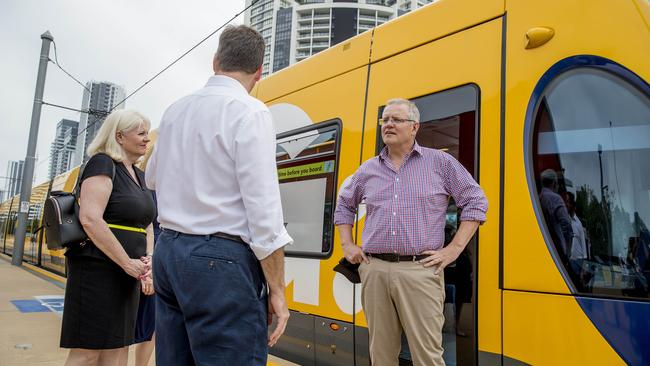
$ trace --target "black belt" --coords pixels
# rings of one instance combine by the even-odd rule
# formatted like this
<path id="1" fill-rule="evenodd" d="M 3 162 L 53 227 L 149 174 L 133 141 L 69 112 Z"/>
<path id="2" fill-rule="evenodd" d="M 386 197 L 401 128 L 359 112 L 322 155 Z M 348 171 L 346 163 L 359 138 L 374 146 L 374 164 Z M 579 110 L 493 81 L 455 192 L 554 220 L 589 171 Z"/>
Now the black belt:
<path id="1" fill-rule="evenodd" d="M 176 233 L 180 235 L 193 236 L 200 236 L 204 237 L 209 236 L 215 237 L 228 240 L 237 242 L 239 243 L 249 245 L 239 236 L 225 233 L 219 232 L 207 235 L 193 234 L 188 234 L 169 229 L 161 228 L 162 231 L 165 231 L 171 233 Z"/>
<path id="2" fill-rule="evenodd" d="M 403 262 L 418 261 L 426 258 L 429 256 L 424 254 L 420 255 L 400 255 L 396 253 L 366 253 L 368 256 L 379 259 L 384 261 L 393 262 L 400 262 L 405 261 Z"/>
<path id="3" fill-rule="evenodd" d="M 237 242 L 244 244 L 247 244 L 240 236 L 228 234 L 226 233 L 218 232 L 210 235 L 216 237 L 223 239 L 229 240 Z"/>

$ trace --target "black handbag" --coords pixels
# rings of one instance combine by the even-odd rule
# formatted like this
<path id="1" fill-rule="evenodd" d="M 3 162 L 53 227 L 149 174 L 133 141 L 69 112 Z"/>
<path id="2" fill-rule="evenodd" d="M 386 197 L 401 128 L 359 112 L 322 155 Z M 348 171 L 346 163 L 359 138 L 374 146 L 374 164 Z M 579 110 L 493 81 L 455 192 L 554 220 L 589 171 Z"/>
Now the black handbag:
<path id="1" fill-rule="evenodd" d="M 46 233 L 48 250 L 56 250 L 66 248 L 83 247 L 89 239 L 79 220 L 79 209 L 78 198 L 80 187 L 80 180 L 82 176 L 82 167 L 78 176 L 73 192 L 55 191 L 50 192 L 48 199 L 45 201 L 43 215 L 43 226 Z M 113 166 L 113 180 L 115 173 L 115 166 Z"/>
<path id="2" fill-rule="evenodd" d="M 57 191 L 52 191 L 44 204 L 43 223 L 46 233 L 48 249 L 53 250 L 64 248 L 68 248 L 85 245 L 88 238 L 79 220 L 79 206 L 77 201 L 76 186 L 75 191 L 71 192 Z"/>

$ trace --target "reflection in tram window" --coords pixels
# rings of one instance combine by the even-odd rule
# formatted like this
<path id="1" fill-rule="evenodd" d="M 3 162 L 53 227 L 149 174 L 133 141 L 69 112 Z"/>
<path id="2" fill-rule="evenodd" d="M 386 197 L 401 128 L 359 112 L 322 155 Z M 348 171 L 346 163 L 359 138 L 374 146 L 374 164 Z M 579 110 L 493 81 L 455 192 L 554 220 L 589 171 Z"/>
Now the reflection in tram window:
<path id="1" fill-rule="evenodd" d="M 591 68 L 578 68 L 564 73 L 551 82 L 543 93 L 536 114 L 533 134 L 532 161 L 540 207 L 543 214 L 546 232 L 554 245 L 559 260 L 578 292 L 621 297 L 649 298 L 650 276 L 650 168 L 650 97 L 623 79 L 611 73 Z"/>
<path id="2" fill-rule="evenodd" d="M 64 250 L 48 250 L 45 236 L 41 226 L 42 209 L 49 191 L 54 190 L 62 190 L 71 173 L 67 172 L 53 178 L 51 181 L 34 186 L 29 200 L 30 202 L 27 220 L 26 232 L 23 257 L 26 262 L 32 264 L 39 265 L 60 274 L 65 274 L 65 262 L 63 254 Z M 19 208 L 19 195 L 15 195 L 4 202 L 0 202 L 0 252 L 11 255 L 13 254 L 14 240 L 14 233 L 17 222 L 17 212 Z"/>
<path id="3" fill-rule="evenodd" d="M 281 134 L 277 140 L 276 157 L 285 225 L 287 230 L 294 240 L 294 244 L 285 249 L 286 255 L 319 256 L 326 256 L 331 252 L 333 240 L 333 212 L 335 193 L 339 124 L 328 122 Z"/>
<path id="4" fill-rule="evenodd" d="M 540 175 L 541 189 L 539 193 L 539 199 L 544 218 L 553 241 L 558 248 L 558 252 L 564 263 L 568 263 L 569 254 L 572 249 L 573 231 L 569 214 L 565 200 L 558 193 L 559 187 L 557 173 L 551 169 L 546 169 Z"/>

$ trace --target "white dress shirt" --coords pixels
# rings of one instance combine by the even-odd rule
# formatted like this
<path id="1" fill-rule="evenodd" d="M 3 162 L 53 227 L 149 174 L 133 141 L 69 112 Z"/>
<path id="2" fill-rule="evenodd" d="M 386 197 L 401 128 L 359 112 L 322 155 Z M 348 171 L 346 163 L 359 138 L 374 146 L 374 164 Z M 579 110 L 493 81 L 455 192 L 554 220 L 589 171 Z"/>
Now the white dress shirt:
<path id="1" fill-rule="evenodd" d="M 576 214 L 571 217 L 571 221 L 573 233 L 572 248 L 571 252 L 570 259 L 584 259 L 588 258 L 587 246 L 586 243 L 585 232 L 581 222 Z"/>
<path id="2" fill-rule="evenodd" d="M 206 235 L 219 232 L 241 236 L 250 246 L 258 259 L 263 259 L 279 248 L 293 242 L 284 226 L 275 156 L 276 150 L 275 130 L 269 109 L 260 101 L 250 96 L 240 82 L 227 76 L 217 75 L 211 77 L 204 88 L 175 102 L 165 111 L 159 128 L 157 141 L 146 169 L 146 183 L 149 188 L 156 191 L 158 206 L 158 220 L 161 227 L 188 234 Z"/>

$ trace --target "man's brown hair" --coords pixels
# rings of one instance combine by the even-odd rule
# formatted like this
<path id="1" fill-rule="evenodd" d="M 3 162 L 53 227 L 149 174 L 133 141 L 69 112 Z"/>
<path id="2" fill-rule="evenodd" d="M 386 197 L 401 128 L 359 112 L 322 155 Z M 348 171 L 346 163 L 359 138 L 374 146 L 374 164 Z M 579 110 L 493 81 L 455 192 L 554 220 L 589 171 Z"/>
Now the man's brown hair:
<path id="1" fill-rule="evenodd" d="M 237 26 L 229 26 L 220 34 L 218 49 L 215 57 L 218 61 L 219 69 L 225 72 L 245 72 L 249 74 L 255 73 L 262 64 L 264 55 L 265 45 L 263 37 L 257 31 L 250 27 L 243 25 Z"/>

